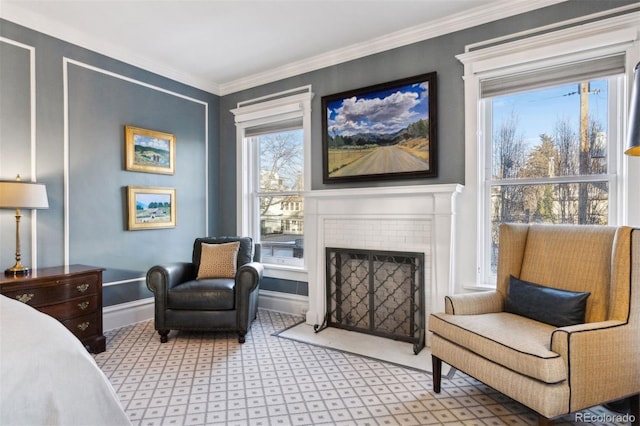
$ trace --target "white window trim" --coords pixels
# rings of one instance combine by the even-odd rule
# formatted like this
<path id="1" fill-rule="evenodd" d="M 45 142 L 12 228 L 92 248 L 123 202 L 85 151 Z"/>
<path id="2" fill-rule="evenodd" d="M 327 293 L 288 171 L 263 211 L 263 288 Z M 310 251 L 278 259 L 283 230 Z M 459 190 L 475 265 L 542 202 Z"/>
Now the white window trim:
<path id="1" fill-rule="evenodd" d="M 492 283 L 486 281 L 484 271 L 485 212 L 483 206 L 482 172 L 489 164 L 484 156 L 482 125 L 486 111 L 481 108 L 480 97 L 480 81 L 484 79 L 616 53 L 625 53 L 626 85 L 621 94 L 626 110 L 628 103 L 629 89 L 633 78 L 633 68 L 640 59 L 640 24 L 640 12 L 635 12 L 619 16 L 513 41 L 502 39 L 485 41 L 486 48 L 479 48 L 479 43 L 472 46 L 479 49 L 455 56 L 464 64 L 465 140 L 465 190 L 459 200 L 461 212 L 469 212 L 469 217 L 461 214 L 459 218 L 459 256 L 461 268 L 459 272 L 461 290 L 491 287 Z M 618 165 L 619 183 L 616 190 L 618 205 L 616 223 L 621 224 L 627 223 L 629 214 L 629 203 L 637 204 L 637 199 L 630 200 L 627 160 L 622 154 L 623 149 L 617 149 L 616 158 L 610 159 Z M 626 129 L 626 112 L 618 115 L 622 130 Z M 625 130 L 617 135 L 615 143 L 620 146 Z M 476 244 L 468 244 L 469 238 L 475 238 Z M 516 34 L 511 40 L 523 35 Z"/>
<path id="2" fill-rule="evenodd" d="M 230 111 L 235 115 L 236 132 L 237 165 L 237 235 L 249 235 L 254 237 L 260 233 L 259 225 L 253 213 L 254 209 L 253 203 L 255 198 L 251 192 L 252 184 L 256 178 L 256 161 L 245 135 L 245 129 L 276 121 L 297 118 L 302 118 L 302 126 L 304 133 L 304 191 L 308 191 L 311 187 L 311 101 L 314 95 L 311 90 L 311 86 L 306 86 L 238 103 L 237 108 Z M 297 281 L 307 281 L 307 256 L 304 256 L 304 266 L 300 267 L 269 264 L 265 266 L 265 276 Z M 307 233 L 305 225 L 304 238 L 308 242 Z"/>

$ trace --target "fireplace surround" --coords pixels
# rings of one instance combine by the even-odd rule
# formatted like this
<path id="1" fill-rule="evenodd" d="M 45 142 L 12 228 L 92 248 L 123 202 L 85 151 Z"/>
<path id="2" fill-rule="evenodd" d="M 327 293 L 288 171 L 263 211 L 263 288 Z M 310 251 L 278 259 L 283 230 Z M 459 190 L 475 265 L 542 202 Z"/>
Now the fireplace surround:
<path id="1" fill-rule="evenodd" d="M 305 247 L 305 256 L 308 262 L 309 282 L 309 306 L 306 316 L 306 322 L 311 325 L 322 324 L 327 312 L 326 289 L 326 247 L 354 249 L 411 252 L 421 253 L 424 257 L 424 306 L 426 318 L 432 312 L 444 310 L 444 297 L 453 291 L 453 277 L 455 229 L 456 197 L 464 188 L 458 184 L 438 185 L 421 185 L 315 190 L 305 194 L 305 224 L 309 242 L 314 242 Z"/>

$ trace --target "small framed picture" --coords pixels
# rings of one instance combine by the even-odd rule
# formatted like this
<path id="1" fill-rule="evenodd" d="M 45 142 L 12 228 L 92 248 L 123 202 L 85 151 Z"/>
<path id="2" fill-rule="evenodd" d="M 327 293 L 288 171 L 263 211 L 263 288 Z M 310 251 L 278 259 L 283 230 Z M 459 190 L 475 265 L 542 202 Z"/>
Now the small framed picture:
<path id="1" fill-rule="evenodd" d="M 138 230 L 162 228 L 174 228 L 176 225 L 176 190 L 173 188 L 147 187 L 127 186 L 128 210 L 128 230 Z"/>
<path id="2" fill-rule="evenodd" d="M 125 128 L 125 169 L 129 171 L 163 174 L 175 174 L 175 136 L 172 134 L 149 130 L 127 125 Z"/>

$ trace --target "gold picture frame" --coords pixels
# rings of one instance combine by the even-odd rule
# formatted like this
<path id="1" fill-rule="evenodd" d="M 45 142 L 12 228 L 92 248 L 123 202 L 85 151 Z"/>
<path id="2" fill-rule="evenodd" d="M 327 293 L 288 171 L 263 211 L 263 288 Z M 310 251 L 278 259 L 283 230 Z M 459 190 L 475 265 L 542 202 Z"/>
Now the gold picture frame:
<path id="1" fill-rule="evenodd" d="M 175 188 L 127 186 L 128 214 L 128 230 L 139 230 L 165 228 L 175 228 L 177 215 L 176 194 Z"/>
<path id="2" fill-rule="evenodd" d="M 175 135 L 126 125 L 125 128 L 125 170 L 132 171 L 173 175 L 175 171 Z"/>

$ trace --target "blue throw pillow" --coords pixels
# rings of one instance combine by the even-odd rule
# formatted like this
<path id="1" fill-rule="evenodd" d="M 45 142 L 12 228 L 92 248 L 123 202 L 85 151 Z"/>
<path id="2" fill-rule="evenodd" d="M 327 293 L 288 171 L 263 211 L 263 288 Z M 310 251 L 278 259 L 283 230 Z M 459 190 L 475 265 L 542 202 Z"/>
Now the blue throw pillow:
<path id="1" fill-rule="evenodd" d="M 504 311 L 516 314 L 555 326 L 560 327 L 584 323 L 587 298 L 590 296 L 590 292 L 576 292 L 547 287 L 510 276 L 509 290 Z"/>

